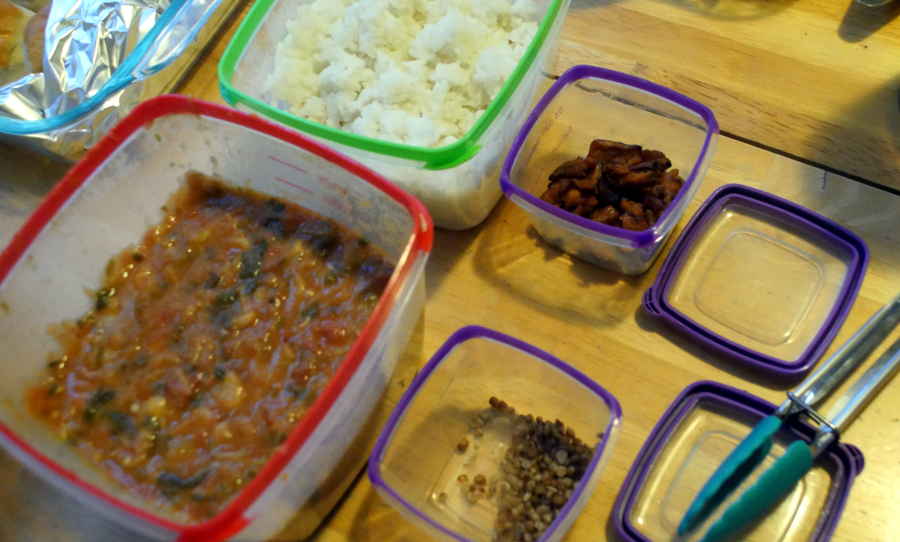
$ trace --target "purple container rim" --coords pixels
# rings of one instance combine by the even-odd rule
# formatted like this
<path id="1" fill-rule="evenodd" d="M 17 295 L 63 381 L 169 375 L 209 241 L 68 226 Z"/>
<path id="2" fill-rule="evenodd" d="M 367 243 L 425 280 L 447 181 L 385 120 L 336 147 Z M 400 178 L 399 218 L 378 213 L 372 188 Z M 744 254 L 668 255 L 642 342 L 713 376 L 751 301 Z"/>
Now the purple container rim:
<path id="1" fill-rule="evenodd" d="M 468 340 L 480 338 L 494 340 L 531 355 L 573 378 L 601 398 L 610 410 L 610 419 L 603 432 L 604 436 L 598 444 L 582 478 L 575 488 L 572 495 L 537 542 L 544 542 L 553 534 L 571 511 L 574 504 L 586 489 L 587 483 L 593 474 L 605 452 L 613 429 L 620 423 L 622 412 L 620 404 L 611 393 L 572 366 L 536 347 L 513 337 L 482 326 L 471 325 L 461 328 L 452 334 L 418 373 L 392 412 L 377 440 L 367 466 L 367 473 L 372 484 L 377 489 L 385 492 L 408 511 L 432 527 L 459 542 L 469 542 L 469 540 L 435 521 L 404 498 L 385 481 L 380 471 L 380 465 L 391 437 L 405 412 L 423 384 L 456 346 Z"/>
<path id="2" fill-rule="evenodd" d="M 623 239 L 636 249 L 653 244 L 660 239 L 654 227 L 639 231 L 632 231 L 603 224 L 574 214 L 539 199 L 510 181 L 511 171 L 517 157 L 532 128 L 548 106 L 564 88 L 580 79 L 601 79 L 640 90 L 665 99 L 700 116 L 706 124 L 705 138 L 699 154 L 682 188 L 657 221 L 662 223 L 677 206 L 687 192 L 687 188 L 695 183 L 698 172 L 698 165 L 703 163 L 709 153 L 713 136 L 719 133 L 719 126 L 711 109 L 699 102 L 672 89 L 629 74 L 595 66 L 582 64 L 570 67 L 552 85 L 535 106 L 514 140 L 504 161 L 500 177 L 501 188 L 507 197 L 518 197 L 541 210 L 578 227 L 608 236 Z"/>
<path id="3" fill-rule="evenodd" d="M 863 281 L 869 258 L 869 251 L 865 242 L 856 234 L 825 216 L 785 199 L 764 191 L 741 184 L 730 184 L 722 186 L 713 192 L 688 223 L 670 251 L 654 282 L 644 294 L 642 305 L 646 312 L 665 321 L 672 326 L 688 334 L 691 339 L 729 356 L 757 370 L 782 379 L 796 378 L 809 370 L 832 342 L 852 307 Z M 749 349 L 704 327 L 667 303 L 664 297 L 681 268 L 681 264 L 694 248 L 694 243 L 725 204 L 735 200 L 750 204 L 773 216 L 801 223 L 806 228 L 817 232 L 828 240 L 846 249 L 852 255 L 848 262 L 848 270 L 836 300 L 822 326 L 799 357 L 793 361 L 787 361 Z"/>
<path id="4" fill-rule="evenodd" d="M 622 485 L 615 501 L 611 519 L 620 538 L 627 542 L 651 542 L 649 538 L 640 533 L 629 518 L 640 489 L 646 481 L 650 468 L 674 431 L 689 412 L 703 399 L 714 399 L 731 408 L 762 418 L 776 412 L 776 405 L 742 390 L 715 381 L 698 381 L 687 386 L 668 407 L 643 444 Z M 824 542 L 830 539 L 840 519 L 856 477 L 864 469 L 865 461 L 862 452 L 855 445 L 839 442 L 826 449 L 824 456 L 836 466 L 829 497 L 823 505 L 823 513 L 810 539 L 811 542 Z M 810 443 L 815 431 L 812 427 L 794 422 L 784 425 L 786 429 L 800 439 Z"/>

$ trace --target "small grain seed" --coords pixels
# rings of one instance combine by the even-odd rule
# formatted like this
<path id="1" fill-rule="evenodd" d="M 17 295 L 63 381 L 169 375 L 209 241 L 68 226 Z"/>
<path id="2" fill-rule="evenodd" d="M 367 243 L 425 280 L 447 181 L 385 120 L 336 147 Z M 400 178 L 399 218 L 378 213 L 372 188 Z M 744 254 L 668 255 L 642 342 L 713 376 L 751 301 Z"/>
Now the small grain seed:
<path id="1" fill-rule="evenodd" d="M 568 461 L 568 452 L 564 449 L 560 449 L 556 451 L 555 456 L 556 461 L 561 465 L 566 465 Z"/>
<path id="2" fill-rule="evenodd" d="M 508 416 L 513 425 L 512 441 L 500 465 L 501 477 L 486 488 L 477 477 L 472 487 L 479 488 L 489 498 L 497 495 L 496 541 L 520 542 L 537 540 L 549 526 L 572 494 L 572 488 L 581 478 L 590 460 L 591 450 L 575 437 L 573 430 L 565 426 L 561 420 L 535 417 L 530 414 L 515 414 L 515 409 L 498 398 L 489 399 L 490 408 L 475 418 L 482 420 L 487 416 Z"/>
<path id="3" fill-rule="evenodd" d="M 464 484 L 468 482 L 468 476 L 465 474 L 461 474 L 457 477 L 457 481 L 462 484 Z"/>
<path id="4" fill-rule="evenodd" d="M 443 492 L 441 492 L 438 496 L 437 498 L 440 503 L 446 503 L 448 497 L 447 493 Z"/>
<path id="5" fill-rule="evenodd" d="M 463 453 L 468 449 L 469 443 L 468 439 L 464 437 L 458 442 L 456 447 L 458 452 Z"/>
<path id="6" fill-rule="evenodd" d="M 475 486 L 470 486 L 468 491 L 466 491 L 466 498 L 469 503 L 473 504 L 478 502 L 481 498 L 481 494 L 476 490 L 475 491 Z"/>

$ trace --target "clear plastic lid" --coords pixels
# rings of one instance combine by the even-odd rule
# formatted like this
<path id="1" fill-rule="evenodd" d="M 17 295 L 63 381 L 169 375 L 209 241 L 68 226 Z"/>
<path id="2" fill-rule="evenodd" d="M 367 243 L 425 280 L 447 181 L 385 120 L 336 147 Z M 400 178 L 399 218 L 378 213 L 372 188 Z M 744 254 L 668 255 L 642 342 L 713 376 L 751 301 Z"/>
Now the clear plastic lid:
<path id="1" fill-rule="evenodd" d="M 687 227 L 666 262 L 657 281 L 645 297 L 645 308 L 691 333 L 696 339 L 780 376 L 795 376 L 808 370 L 829 344 L 853 302 L 865 271 L 868 253 L 864 242 L 852 232 L 825 218 L 785 200 L 745 186 L 727 185 L 713 194 Z"/>
<path id="2" fill-rule="evenodd" d="M 700 382 L 690 386 L 677 398 L 648 438 L 631 469 L 617 500 L 614 513 L 616 527 L 623 539 L 630 541 L 656 541 L 675 540 L 678 525 L 697 493 L 717 468 L 760 419 L 774 411 L 775 406 L 744 392 L 714 382 Z M 861 452 L 853 446 L 841 444 L 828 449 L 781 504 L 741 539 L 753 542 L 826 540 L 835 527 L 854 479 L 864 465 Z M 784 451 L 788 444 L 798 439 L 809 441 L 814 432 L 810 426 L 796 424 L 778 432 L 771 452 L 753 472 L 690 537 L 678 540 L 698 540 L 720 516 Z"/>

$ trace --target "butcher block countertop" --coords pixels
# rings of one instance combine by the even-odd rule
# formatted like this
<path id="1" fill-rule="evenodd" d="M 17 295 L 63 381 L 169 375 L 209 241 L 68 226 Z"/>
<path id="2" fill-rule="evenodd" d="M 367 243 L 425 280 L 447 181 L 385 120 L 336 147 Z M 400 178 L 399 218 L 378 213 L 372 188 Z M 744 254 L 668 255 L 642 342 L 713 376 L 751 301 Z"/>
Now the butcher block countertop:
<path id="1" fill-rule="evenodd" d="M 673 240 L 706 197 L 722 184 L 740 183 L 759 188 L 815 210 L 857 233 L 868 245 L 872 259 L 858 296 L 828 355 L 900 289 L 900 2 L 868 11 L 841 0 L 709 0 L 574 0 L 563 31 L 555 74 L 576 63 L 591 63 L 629 72 L 672 87 L 711 106 L 724 130 L 705 180 L 673 234 Z M 619 399 L 624 414 L 618 441 L 592 498 L 565 540 L 572 542 L 614 539 L 608 523 L 614 500 L 635 456 L 664 410 L 685 387 L 699 380 L 715 380 L 747 391 L 779 404 L 786 390 L 741 370 L 734 362 L 687 339 L 642 313 L 640 298 L 653 281 L 672 242 L 654 266 L 641 277 L 624 277 L 573 259 L 539 240 L 523 211 L 504 199 L 481 226 L 465 232 L 438 231 L 426 274 L 427 304 L 378 415 L 381 426 L 416 372 L 455 329 L 471 324 L 483 325 L 525 340 L 582 370 Z M 841 438 L 863 450 L 867 464 L 854 486 L 833 540 L 852 542 L 893 540 L 900 529 L 897 496 L 900 472 L 900 383 L 898 379 L 884 390 Z M 58 493 L 0 452 L 0 541 L 119 541 L 122 533 L 104 531 L 79 504 Z M 313 535 L 316 541 L 391 542 L 428 540 L 424 534 L 377 497 L 361 466 L 375 439 L 372 433 L 358 451 L 359 475 Z M 67 168 L 0 145 L 0 248 Z M 215 69 L 220 54 L 245 10 L 201 59 L 179 92 L 220 103 Z M 290 527 L 274 541 L 296 541 Z"/>

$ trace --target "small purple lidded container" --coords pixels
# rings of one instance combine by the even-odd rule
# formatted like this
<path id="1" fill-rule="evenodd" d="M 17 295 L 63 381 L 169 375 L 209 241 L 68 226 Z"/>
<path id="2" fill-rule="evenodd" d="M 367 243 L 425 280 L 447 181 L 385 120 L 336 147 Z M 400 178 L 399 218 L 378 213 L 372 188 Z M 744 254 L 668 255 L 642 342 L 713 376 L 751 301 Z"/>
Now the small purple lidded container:
<path id="1" fill-rule="evenodd" d="M 861 285 L 868 261 L 868 249 L 860 237 L 829 219 L 789 201 L 747 186 L 732 184 L 717 189 L 696 213 L 672 248 L 654 283 L 644 296 L 643 309 L 685 333 L 693 340 L 742 362 L 752 369 L 780 380 L 794 379 L 806 373 L 820 358 L 842 325 Z"/>
<path id="2" fill-rule="evenodd" d="M 625 480 L 614 505 L 612 522 L 620 539 L 626 542 L 675 541 L 688 542 L 698 539 L 719 517 L 784 451 L 786 446 L 798 439 L 809 442 L 816 432 L 811 426 L 796 422 L 788 423 L 775 437 L 774 446 L 762 463 L 690 538 L 678 538 L 676 533 L 678 524 L 704 483 L 759 420 L 775 411 L 775 405 L 743 391 L 716 382 L 697 382 L 687 387 L 673 402 L 644 443 Z M 837 525 L 856 477 L 864 467 L 863 454 L 854 446 L 842 443 L 829 448 L 783 501 L 742 539 L 750 542 L 799 541 L 823 542 L 829 539 Z"/>
<path id="3" fill-rule="evenodd" d="M 498 511 L 495 499 L 482 499 L 472 504 L 465 499 L 457 476 L 465 473 L 470 480 L 476 472 L 490 480 L 501 477 L 500 465 L 510 444 L 512 426 L 506 427 L 501 423 L 485 426 L 482 436 L 471 438 L 470 425 L 475 416 L 489 407 L 489 400 L 493 395 L 506 402 L 520 413 L 561 421 L 574 430 L 576 436 L 593 449 L 593 454 L 582 478 L 575 486 L 569 499 L 538 542 L 559 541 L 570 528 L 592 494 L 616 437 L 621 418 L 621 407 L 612 395 L 576 369 L 535 347 L 501 333 L 477 326 L 469 326 L 455 332 L 417 375 L 393 412 L 378 440 L 368 465 L 368 476 L 379 494 L 406 517 L 439 539 L 457 541 L 491 541 Z M 456 444 L 467 437 L 468 447 L 461 453 Z"/>
<path id="4" fill-rule="evenodd" d="M 501 186 L 506 196 L 530 214 L 535 229 L 546 241 L 579 258 L 609 269 L 631 275 L 644 273 L 653 263 L 699 187 L 707 169 L 718 135 L 718 125 L 711 109 L 673 90 L 631 75 L 594 66 L 580 65 L 571 68 L 559 77 L 537 104 L 514 141 L 501 171 Z M 653 226 L 643 231 L 633 231 L 600 223 L 567 211 L 540 199 L 548 184 L 548 176 L 562 163 L 586 154 L 593 139 L 604 139 L 639 145 L 665 153 L 684 180 L 684 185 Z"/>

